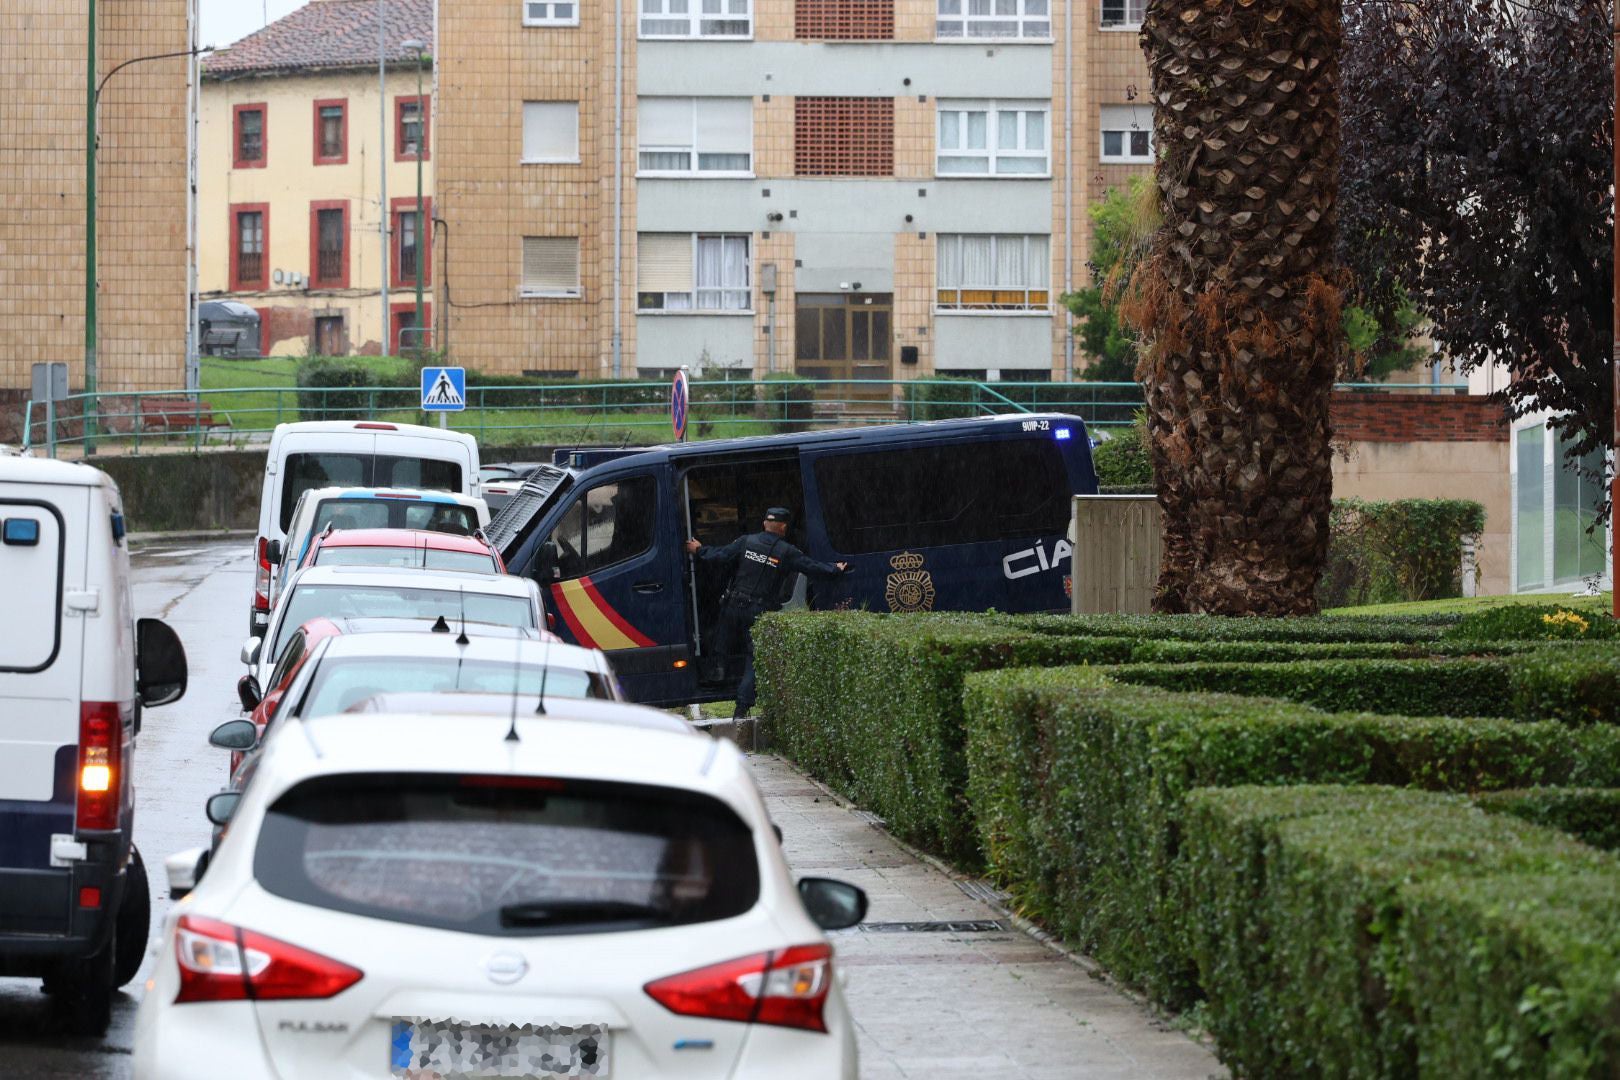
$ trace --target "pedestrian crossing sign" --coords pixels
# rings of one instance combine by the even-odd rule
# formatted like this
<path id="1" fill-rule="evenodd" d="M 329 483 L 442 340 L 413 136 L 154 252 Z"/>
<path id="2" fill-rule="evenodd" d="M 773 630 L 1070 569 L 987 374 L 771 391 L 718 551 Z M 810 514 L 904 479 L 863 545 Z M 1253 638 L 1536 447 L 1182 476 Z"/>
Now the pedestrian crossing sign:
<path id="1" fill-rule="evenodd" d="M 421 408 L 425 411 L 434 412 L 461 411 L 466 408 L 466 382 L 465 369 L 461 367 L 428 367 L 421 370 Z"/>

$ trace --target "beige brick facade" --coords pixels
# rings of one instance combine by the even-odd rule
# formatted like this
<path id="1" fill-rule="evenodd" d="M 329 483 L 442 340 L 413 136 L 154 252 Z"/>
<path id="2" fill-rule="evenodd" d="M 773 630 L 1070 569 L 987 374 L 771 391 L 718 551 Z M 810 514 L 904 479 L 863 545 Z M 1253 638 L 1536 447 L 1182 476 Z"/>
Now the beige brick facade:
<path id="1" fill-rule="evenodd" d="M 901 367 L 902 377 L 927 377 L 935 374 L 931 332 L 935 271 L 935 245 L 929 238 L 919 233 L 898 233 L 895 238 L 894 266 L 895 274 L 894 330 L 897 368 L 903 347 L 914 346 L 918 349 L 918 364 L 913 368 Z"/>
<path id="2" fill-rule="evenodd" d="M 11 398 L 30 385 L 32 363 L 67 361 L 74 392 L 84 384 L 85 152 L 87 20 L 86 4 L 72 0 L 8 0 L 0 9 L 0 318 L 0 392 Z M 188 313 L 187 190 L 187 59 L 138 63 L 114 75 L 101 98 L 98 171 L 99 387 L 105 390 L 159 389 L 183 386 Z M 99 7 L 99 72 L 104 75 L 128 59 L 188 49 L 190 40 L 189 0 L 104 0 Z"/>

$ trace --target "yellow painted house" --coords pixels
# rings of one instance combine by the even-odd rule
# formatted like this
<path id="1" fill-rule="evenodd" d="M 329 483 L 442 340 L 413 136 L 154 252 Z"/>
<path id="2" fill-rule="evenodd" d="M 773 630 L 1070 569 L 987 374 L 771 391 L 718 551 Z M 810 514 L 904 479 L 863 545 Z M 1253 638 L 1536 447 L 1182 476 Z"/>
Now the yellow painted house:
<path id="1" fill-rule="evenodd" d="M 433 0 L 383 0 L 384 85 L 379 89 L 378 0 L 316 0 L 213 56 L 204 65 L 198 133 L 198 275 L 200 300 L 235 300 L 259 311 L 263 355 L 333 355 L 390 353 L 433 340 L 434 243 L 417 216 L 419 172 L 425 221 L 433 222 Z M 415 291 L 418 270 L 424 278 L 423 329 L 418 330 Z"/>

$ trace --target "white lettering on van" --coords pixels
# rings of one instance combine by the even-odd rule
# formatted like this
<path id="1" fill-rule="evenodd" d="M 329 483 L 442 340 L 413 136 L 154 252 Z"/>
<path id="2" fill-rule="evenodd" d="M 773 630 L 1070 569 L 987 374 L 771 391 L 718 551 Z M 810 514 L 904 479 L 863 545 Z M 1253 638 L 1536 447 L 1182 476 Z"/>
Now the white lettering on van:
<path id="1" fill-rule="evenodd" d="M 1072 554 L 1072 545 L 1065 539 L 1059 539 L 1053 545 L 1049 554 L 1039 542 L 1033 547 L 1006 556 L 1003 561 L 1004 576 L 1009 580 L 1015 580 L 1059 568 L 1059 563 L 1070 558 Z"/>

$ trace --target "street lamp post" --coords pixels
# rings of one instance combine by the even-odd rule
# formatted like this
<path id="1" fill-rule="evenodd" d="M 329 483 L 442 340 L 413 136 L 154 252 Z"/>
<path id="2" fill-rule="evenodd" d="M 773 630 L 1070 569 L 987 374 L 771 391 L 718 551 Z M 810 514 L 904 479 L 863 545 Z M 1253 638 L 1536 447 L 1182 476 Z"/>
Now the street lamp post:
<path id="1" fill-rule="evenodd" d="M 419 359 L 426 327 L 424 316 L 424 253 L 426 249 L 424 243 L 425 211 L 423 181 L 423 164 L 426 140 L 430 130 L 427 107 L 423 100 L 423 76 L 428 54 L 428 45 L 423 41 L 413 39 L 405 41 L 402 47 L 409 52 L 416 52 L 418 59 L 418 81 L 417 90 L 418 135 L 415 155 L 416 160 L 415 273 L 415 306 L 413 320 Z"/>

